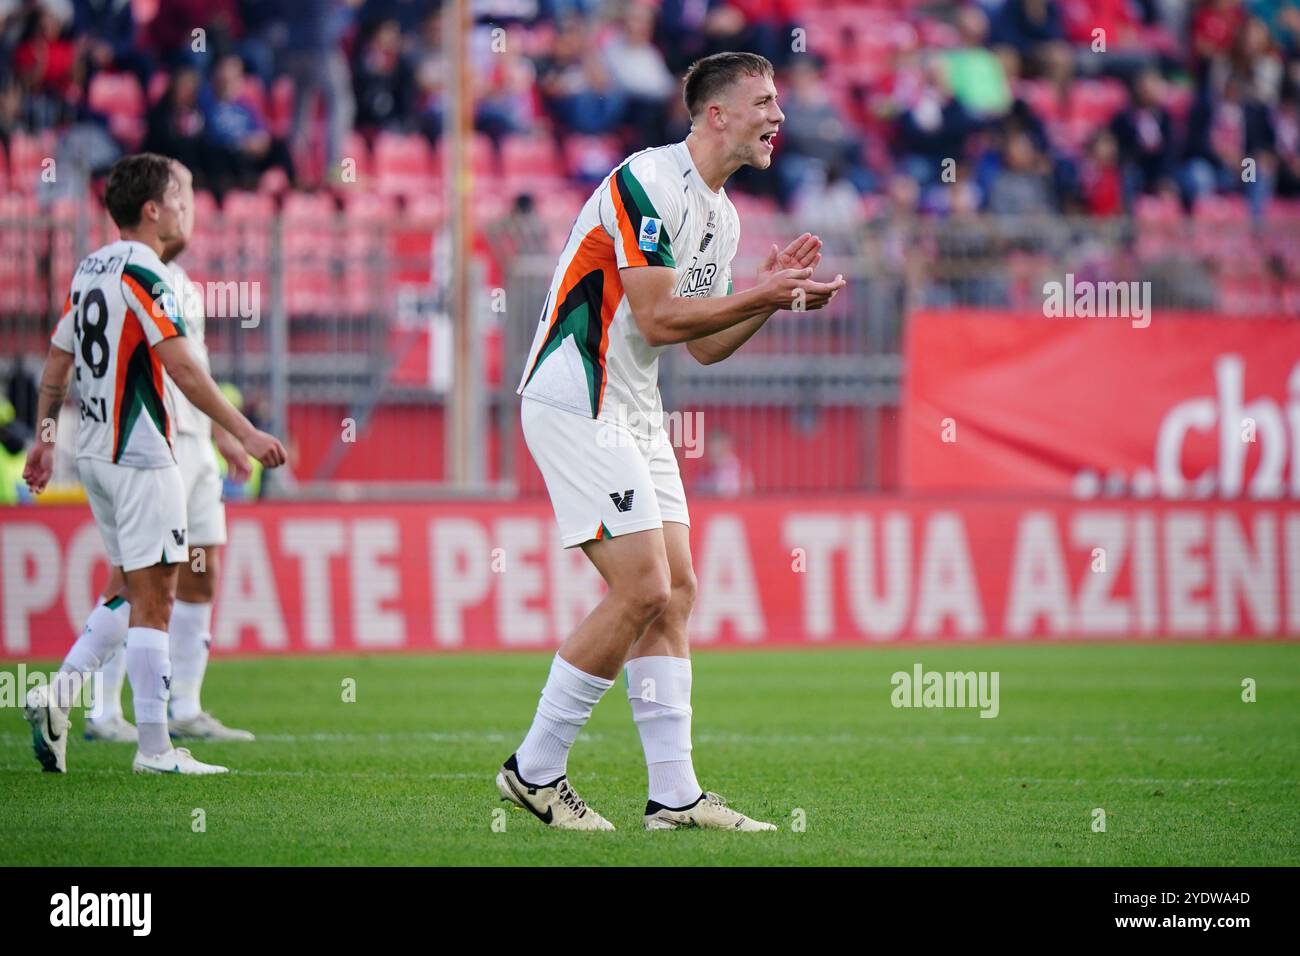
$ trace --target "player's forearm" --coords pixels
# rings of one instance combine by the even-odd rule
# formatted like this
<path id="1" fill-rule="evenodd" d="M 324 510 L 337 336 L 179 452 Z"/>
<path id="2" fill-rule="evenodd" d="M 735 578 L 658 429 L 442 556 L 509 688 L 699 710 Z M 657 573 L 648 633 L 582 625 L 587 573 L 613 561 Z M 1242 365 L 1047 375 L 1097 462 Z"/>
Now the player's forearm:
<path id="1" fill-rule="evenodd" d="M 693 357 L 702 364 L 708 365 L 725 360 L 737 351 L 761 328 L 774 312 L 767 310 L 763 310 L 742 322 L 714 334 L 686 343 Z"/>
<path id="2" fill-rule="evenodd" d="M 37 440 L 50 444 L 54 443 L 55 427 L 47 427 L 47 423 L 56 427 L 60 410 L 67 396 L 74 363 L 72 354 L 52 346 L 43 369 L 39 390 L 37 425 Z"/>
<path id="3" fill-rule="evenodd" d="M 766 318 L 771 312 L 764 293 L 756 288 L 732 295 L 718 298 L 689 298 L 674 296 L 667 298 L 654 314 L 643 320 L 642 331 L 649 344 L 656 346 L 674 344 L 702 339 L 731 328 L 761 315 Z"/>
<path id="4" fill-rule="evenodd" d="M 224 429 L 241 442 L 255 431 L 252 423 L 227 400 L 209 374 L 193 361 L 188 361 L 175 368 L 169 368 L 168 373 L 176 384 L 195 407 L 210 418 L 214 426 Z"/>

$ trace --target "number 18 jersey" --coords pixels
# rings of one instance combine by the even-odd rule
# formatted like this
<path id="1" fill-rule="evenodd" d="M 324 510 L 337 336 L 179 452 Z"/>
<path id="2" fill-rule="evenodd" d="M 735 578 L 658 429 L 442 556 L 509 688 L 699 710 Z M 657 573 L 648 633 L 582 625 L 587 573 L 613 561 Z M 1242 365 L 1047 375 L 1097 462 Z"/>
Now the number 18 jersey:
<path id="1" fill-rule="evenodd" d="M 161 468 L 176 463 L 171 444 L 172 425 L 164 397 L 164 370 L 152 347 L 167 339 L 186 333 L 169 281 L 169 272 L 152 248 L 136 241 L 122 240 L 103 247 L 80 261 L 52 339 L 52 345 L 73 354 L 80 410 L 76 457 L 103 460 L 134 468 Z"/>

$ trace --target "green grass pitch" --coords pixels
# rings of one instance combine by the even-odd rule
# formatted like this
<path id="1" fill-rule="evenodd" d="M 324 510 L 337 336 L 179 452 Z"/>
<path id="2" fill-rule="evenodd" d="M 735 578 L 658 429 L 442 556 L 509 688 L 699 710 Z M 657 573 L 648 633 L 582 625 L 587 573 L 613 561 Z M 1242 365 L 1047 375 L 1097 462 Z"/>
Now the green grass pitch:
<path id="1" fill-rule="evenodd" d="M 67 776 L 40 773 L 20 710 L 0 710 L 0 833 L 7 865 L 580 864 L 1223 865 L 1300 863 L 1300 646 L 1225 644 L 1125 644 L 702 651 L 695 656 L 694 755 L 700 780 L 746 813 L 780 824 L 779 833 L 644 832 L 645 768 L 622 681 L 605 697 L 570 756 L 571 777 L 581 794 L 617 826 L 615 834 L 550 831 L 525 812 L 500 802 L 492 782 L 496 768 L 518 743 L 531 717 L 550 655 L 391 656 L 213 660 L 204 705 L 230 723 L 259 733 L 256 744 L 194 744 L 196 756 L 231 766 L 228 778 L 162 778 L 131 774 L 131 746 L 84 742 L 75 716 Z M 974 710 L 895 709 L 889 676 L 920 661 L 926 670 L 999 671 L 1000 715 L 985 720 Z M 1257 681 L 1257 702 L 1242 702 L 1242 679 Z M 342 701 L 344 678 L 356 680 L 356 702 Z M 1105 832 L 1094 832 L 1094 808 L 1105 810 Z M 206 832 L 194 832 L 195 809 L 203 809 Z"/>

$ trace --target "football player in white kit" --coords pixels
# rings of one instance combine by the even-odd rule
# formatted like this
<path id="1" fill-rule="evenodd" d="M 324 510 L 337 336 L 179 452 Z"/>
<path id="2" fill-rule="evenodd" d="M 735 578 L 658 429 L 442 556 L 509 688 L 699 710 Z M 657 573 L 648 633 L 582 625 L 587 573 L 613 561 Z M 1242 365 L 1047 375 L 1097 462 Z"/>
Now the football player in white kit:
<path id="1" fill-rule="evenodd" d="M 665 347 L 681 342 L 702 365 L 721 361 L 736 351 L 779 309 L 822 309 L 845 283 L 841 275 L 826 283 L 813 280 L 821 242 L 807 233 L 780 250 L 773 244 L 752 289 L 732 295 L 731 264 L 739 239 L 738 216 L 722 185 L 742 165 L 767 169 L 781 121 L 771 63 L 752 53 L 721 53 L 696 62 L 684 76 L 684 97 L 693 128 L 684 142 L 637 152 L 618 166 L 589 198 L 575 222 L 557 267 L 518 391 L 525 441 L 545 480 L 565 547 L 581 546 L 609 586 L 607 595 L 558 649 L 529 731 L 496 776 L 501 797 L 530 811 L 548 825 L 570 829 L 614 829 L 579 797 L 567 778 L 567 753 L 598 701 L 625 666 L 632 715 L 641 738 L 648 770 L 649 797 L 643 819 L 646 830 L 694 827 L 749 831 L 776 829 L 729 808 L 718 794 L 701 789 L 691 760 L 691 666 L 686 628 L 696 589 L 689 544 L 689 517 L 677 462 L 668 440 L 657 383 L 658 356 Z"/>
<path id="2" fill-rule="evenodd" d="M 164 379 L 165 397 L 176 428 L 172 447 L 184 481 L 190 558 L 180 565 L 169 630 L 172 673 L 167 725 L 173 740 L 252 741 L 255 736 L 249 731 L 228 727 L 201 707 L 201 690 L 208 660 L 213 602 L 221 548 L 227 541 L 221 475 L 213 448 L 214 441 L 227 463 L 232 480 L 245 481 L 251 472 L 245 451 L 231 435 L 197 410 L 168 376 Z M 206 370 L 210 370 L 205 340 L 204 299 L 177 260 L 192 238 L 194 226 L 193 178 L 189 168 L 174 161 L 174 172 L 179 182 L 185 214 L 180 235 L 166 246 L 160 259 L 168 266 L 168 280 L 176 297 L 190 343 Z M 103 664 L 96 718 L 86 717 L 85 736 L 88 740 L 136 742 L 136 730 L 121 714 L 121 693 L 125 678 L 125 654 L 118 652 Z M 125 582 L 118 570 L 113 568 L 98 605 L 89 615 L 84 629 L 107 643 L 124 639 L 129 613 Z"/>
<path id="3" fill-rule="evenodd" d="M 57 415 L 75 371 L 82 416 L 77 435 L 77 468 L 112 566 L 124 573 L 130 604 L 125 657 L 137 717 L 138 743 L 132 767 L 137 772 L 197 774 L 223 773 L 227 768 L 200 762 L 185 749 L 171 746 L 166 711 L 171 679 L 168 629 L 179 564 L 188 560 L 184 482 L 172 450 L 172 422 L 164 397 L 164 371 L 198 408 L 236 437 L 246 452 L 271 468 L 283 464 L 287 454 L 277 438 L 257 430 L 224 397 L 185 338 L 185 327 L 159 255 L 181 236 L 186 210 L 173 162 L 156 154 L 139 154 L 117 161 L 109 174 L 104 201 L 122 237 L 81 260 L 56 327 L 40 384 L 39 436 L 28 456 L 23 477 L 34 494 L 43 491 L 53 470 Z M 88 631 L 75 642 L 53 682 L 32 689 L 25 710 L 37 759 L 47 772 L 66 772 L 69 711 L 82 685 L 121 644 Z"/>

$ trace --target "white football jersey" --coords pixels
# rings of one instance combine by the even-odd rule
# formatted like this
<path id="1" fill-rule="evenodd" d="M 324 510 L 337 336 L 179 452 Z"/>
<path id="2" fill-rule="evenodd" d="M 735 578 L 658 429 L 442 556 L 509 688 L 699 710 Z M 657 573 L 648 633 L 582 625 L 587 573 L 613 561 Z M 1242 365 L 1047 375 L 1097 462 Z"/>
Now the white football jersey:
<path id="1" fill-rule="evenodd" d="M 185 335 L 185 326 L 170 286 L 168 271 L 152 248 L 136 241 L 119 240 L 96 251 L 80 262 L 51 341 L 54 346 L 73 354 L 80 405 L 80 421 L 77 433 L 77 457 L 99 459 L 137 468 L 167 467 L 176 462 L 171 447 L 171 424 L 164 393 L 164 370 L 152 347 L 169 338 Z"/>
<path id="2" fill-rule="evenodd" d="M 191 281 L 183 268 L 174 261 L 168 265 L 173 290 L 176 296 L 191 348 L 204 369 L 210 373 L 210 361 L 205 342 L 205 315 L 202 289 Z M 170 377 L 164 376 L 166 395 L 170 407 L 173 411 L 176 431 L 181 434 L 195 435 L 207 440 L 211 438 L 211 423 L 209 418 L 192 404 Z"/>
<path id="3" fill-rule="evenodd" d="M 731 292 L 731 264 L 739 241 L 739 219 L 724 189 L 712 192 L 698 173 L 685 141 L 634 153 L 609 174 L 584 205 L 573 226 L 556 269 L 517 393 L 590 417 L 623 423 L 648 440 L 657 437 L 662 420 L 662 403 L 658 387 L 658 356 L 665 346 L 650 346 L 638 329 L 620 281 L 619 268 L 647 266 L 670 267 L 676 274 L 675 295 L 685 297 L 724 296 Z"/>

